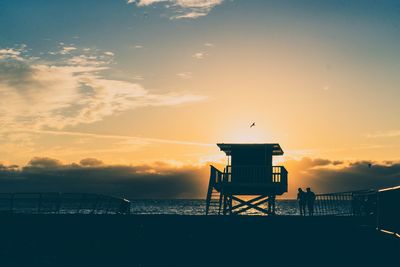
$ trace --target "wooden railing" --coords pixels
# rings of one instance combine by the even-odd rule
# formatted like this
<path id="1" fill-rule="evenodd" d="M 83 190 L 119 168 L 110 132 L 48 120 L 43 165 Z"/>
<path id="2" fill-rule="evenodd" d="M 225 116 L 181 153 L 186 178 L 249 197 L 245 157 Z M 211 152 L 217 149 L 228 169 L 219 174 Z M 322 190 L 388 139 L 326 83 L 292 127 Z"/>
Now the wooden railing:
<path id="1" fill-rule="evenodd" d="M 287 184 L 288 171 L 282 166 L 273 166 L 271 171 L 271 167 L 265 166 L 251 166 L 253 165 L 245 166 L 234 166 L 228 165 L 225 169 L 224 174 L 223 181 L 228 182 L 232 182 L 232 177 L 234 177 L 233 183 L 234 182 L 238 181 L 238 177 L 241 183 L 242 180 L 247 183 L 276 183 L 288 185 Z"/>
<path id="2" fill-rule="evenodd" d="M 215 185 L 223 182 L 224 174 L 224 173 L 219 170 L 215 167 L 211 165 L 210 168 L 210 178 L 209 183 L 206 200 L 206 209 L 205 211 L 207 216 L 208 214 L 210 209 L 210 205 L 212 200 L 212 197 Z M 221 205 L 218 206 L 221 207 Z"/>
<path id="3" fill-rule="evenodd" d="M 215 184 L 220 183 L 224 181 L 224 173 L 219 170 L 215 167 L 211 165 L 210 172 L 210 182 L 211 184 Z"/>

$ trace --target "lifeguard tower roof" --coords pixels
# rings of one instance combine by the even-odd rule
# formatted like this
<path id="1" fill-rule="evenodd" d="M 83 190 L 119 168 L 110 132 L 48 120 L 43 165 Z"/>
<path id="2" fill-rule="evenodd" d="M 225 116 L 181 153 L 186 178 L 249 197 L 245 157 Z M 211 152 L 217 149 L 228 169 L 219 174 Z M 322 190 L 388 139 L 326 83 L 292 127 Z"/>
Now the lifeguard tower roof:
<path id="1" fill-rule="evenodd" d="M 252 144 L 246 143 L 220 143 L 216 145 L 221 149 L 219 150 L 224 151 L 227 156 L 231 156 L 232 150 L 232 149 L 237 148 L 246 148 L 250 149 L 254 147 L 255 148 L 266 147 L 264 148 L 272 151 L 272 155 L 277 156 L 283 155 L 284 153 L 282 149 L 279 144 L 275 143 L 250 143 Z"/>

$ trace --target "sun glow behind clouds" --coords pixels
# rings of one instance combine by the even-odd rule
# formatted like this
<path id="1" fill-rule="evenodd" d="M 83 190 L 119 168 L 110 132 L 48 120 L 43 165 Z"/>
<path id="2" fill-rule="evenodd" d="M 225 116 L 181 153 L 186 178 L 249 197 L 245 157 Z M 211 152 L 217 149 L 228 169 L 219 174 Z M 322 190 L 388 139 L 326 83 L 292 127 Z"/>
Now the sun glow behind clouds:
<path id="1" fill-rule="evenodd" d="M 264 131 L 265 130 L 260 128 L 254 127 L 250 128 L 250 124 L 245 126 L 243 125 L 236 125 L 226 132 L 226 134 L 223 138 L 224 143 L 269 143 L 273 142 L 272 137 L 271 135 Z"/>

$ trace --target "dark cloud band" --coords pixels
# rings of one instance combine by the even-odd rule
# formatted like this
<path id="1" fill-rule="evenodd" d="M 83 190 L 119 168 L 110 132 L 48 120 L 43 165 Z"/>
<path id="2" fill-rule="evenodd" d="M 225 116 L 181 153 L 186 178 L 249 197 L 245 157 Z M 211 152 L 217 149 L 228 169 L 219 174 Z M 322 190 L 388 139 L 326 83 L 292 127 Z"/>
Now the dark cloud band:
<path id="1" fill-rule="evenodd" d="M 9 166 L 0 164 L 0 192 L 80 192 L 108 194 L 132 198 L 204 198 L 207 189 L 209 170 L 208 166 L 197 167 L 190 165 L 179 167 L 160 162 L 144 165 L 108 165 L 97 159 L 93 158 L 82 159 L 79 164 L 62 164 L 59 160 L 48 158 L 37 158 L 32 159 L 27 165 L 21 168 L 14 165 Z M 400 162 L 375 163 L 370 166 L 368 162 L 360 161 L 348 163 L 323 159 L 316 159 L 304 158 L 300 160 L 289 160 L 284 163 L 289 172 L 289 193 L 285 194 L 285 198 L 294 198 L 298 187 L 312 187 L 315 192 L 321 193 L 347 191 L 374 188 L 381 188 L 400 185 Z"/>

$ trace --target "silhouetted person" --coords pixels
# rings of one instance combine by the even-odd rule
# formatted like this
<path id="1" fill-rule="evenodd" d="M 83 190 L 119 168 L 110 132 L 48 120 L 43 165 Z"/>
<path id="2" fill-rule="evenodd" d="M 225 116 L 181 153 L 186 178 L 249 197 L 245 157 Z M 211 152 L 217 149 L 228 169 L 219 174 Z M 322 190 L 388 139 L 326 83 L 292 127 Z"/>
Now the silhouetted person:
<path id="1" fill-rule="evenodd" d="M 308 208 L 309 216 L 313 216 L 314 210 L 314 205 L 316 196 L 314 192 L 312 192 L 310 188 L 307 188 L 306 191 L 306 199 Z"/>
<path id="2" fill-rule="evenodd" d="M 307 203 L 306 197 L 306 193 L 300 188 L 298 188 L 298 190 L 297 199 L 299 203 L 300 215 L 304 216 L 306 212 L 306 201 Z"/>

